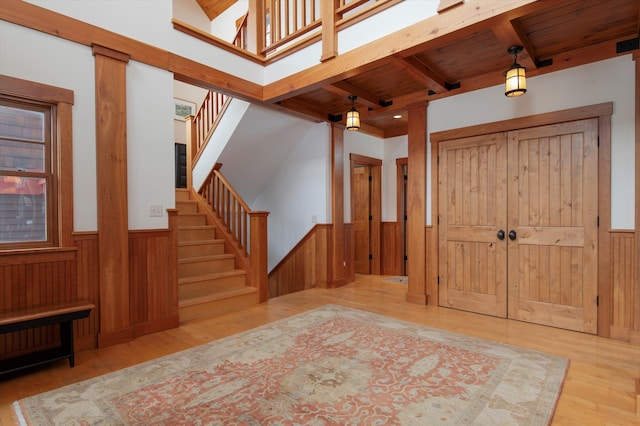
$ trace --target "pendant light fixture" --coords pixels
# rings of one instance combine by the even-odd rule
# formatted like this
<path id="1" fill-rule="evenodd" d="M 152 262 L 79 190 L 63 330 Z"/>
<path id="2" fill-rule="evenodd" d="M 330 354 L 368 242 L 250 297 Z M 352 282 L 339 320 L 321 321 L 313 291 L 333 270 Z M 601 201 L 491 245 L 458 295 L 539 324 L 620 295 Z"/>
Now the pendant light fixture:
<path id="1" fill-rule="evenodd" d="M 360 126 L 360 116 L 359 112 L 355 108 L 355 101 L 358 97 L 354 95 L 350 95 L 349 98 L 352 102 L 352 109 L 347 112 L 346 119 L 346 129 L 354 131 L 359 130 Z"/>
<path id="2" fill-rule="evenodd" d="M 527 89 L 526 84 L 526 68 L 517 63 L 517 55 L 522 52 L 524 46 L 513 46 L 508 49 L 508 53 L 514 56 L 514 61 L 511 67 L 505 71 L 505 95 L 508 97 L 513 97 L 520 96 L 526 93 Z"/>

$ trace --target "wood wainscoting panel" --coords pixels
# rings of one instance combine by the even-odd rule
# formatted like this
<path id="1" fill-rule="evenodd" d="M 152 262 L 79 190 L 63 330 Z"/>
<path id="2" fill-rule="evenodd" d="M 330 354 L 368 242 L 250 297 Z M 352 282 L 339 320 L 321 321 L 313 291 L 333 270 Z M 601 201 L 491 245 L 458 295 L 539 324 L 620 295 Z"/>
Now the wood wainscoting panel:
<path id="1" fill-rule="evenodd" d="M 317 224 L 306 234 L 269 274 L 268 280 L 269 284 L 268 298 L 272 298 L 311 288 L 318 287 L 326 288 L 328 284 L 328 272 L 329 261 L 328 252 L 330 245 L 329 241 L 332 225 L 324 224 Z"/>
<path id="2" fill-rule="evenodd" d="M 77 276 L 78 298 L 87 300 L 95 306 L 88 318 L 82 319 L 75 321 L 75 344 L 76 350 L 88 349 L 97 347 L 97 337 L 99 330 L 100 307 L 99 272 L 98 267 L 99 259 L 98 236 L 96 232 L 84 232 L 82 233 L 74 233 L 73 236 L 77 250 Z"/>
<path id="3" fill-rule="evenodd" d="M 382 268 L 381 275 L 402 275 L 402 265 L 401 238 L 400 234 L 401 230 L 399 222 L 382 222 L 381 227 L 381 240 L 380 244 L 381 248 L 380 252 Z"/>
<path id="4" fill-rule="evenodd" d="M 76 283 L 76 248 L 65 249 L 49 249 L 19 252 L 7 252 L 0 254 L 0 311 L 21 309 L 33 306 L 42 306 L 59 304 L 79 299 Z M 59 331 L 57 326 L 53 325 L 0 335 L 0 358 L 7 358 L 37 349 L 59 345 Z"/>
<path id="5" fill-rule="evenodd" d="M 611 320 L 611 338 L 627 341 L 630 341 L 634 322 L 634 302 L 636 297 L 635 280 L 636 255 L 635 254 L 635 235 L 633 231 L 611 231 L 610 236 L 611 242 L 610 246 L 611 292 L 612 307 Z"/>
<path id="6" fill-rule="evenodd" d="M 179 326 L 177 285 L 176 276 L 177 261 L 172 242 L 172 230 L 167 230 L 129 231 L 129 257 L 130 321 L 133 328 L 135 337 Z"/>

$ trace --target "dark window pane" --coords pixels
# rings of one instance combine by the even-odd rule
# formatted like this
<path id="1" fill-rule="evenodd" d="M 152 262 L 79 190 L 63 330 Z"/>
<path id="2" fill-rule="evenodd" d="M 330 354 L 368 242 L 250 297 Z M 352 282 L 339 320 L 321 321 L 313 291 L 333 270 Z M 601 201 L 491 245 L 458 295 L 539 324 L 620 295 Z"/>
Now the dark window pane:
<path id="1" fill-rule="evenodd" d="M 0 137 L 44 143 L 45 120 L 45 116 L 44 112 L 16 108 L 0 105 Z"/>
<path id="2" fill-rule="evenodd" d="M 13 171 L 40 172 L 44 172 L 45 158 L 45 144 L 12 141 L 0 139 L 0 170 Z"/>
<path id="3" fill-rule="evenodd" d="M 46 226 L 46 180 L 42 178 L 28 178 L 13 176 L 0 176 L 0 243 L 6 243 L 32 241 L 46 241 L 47 237 Z"/>

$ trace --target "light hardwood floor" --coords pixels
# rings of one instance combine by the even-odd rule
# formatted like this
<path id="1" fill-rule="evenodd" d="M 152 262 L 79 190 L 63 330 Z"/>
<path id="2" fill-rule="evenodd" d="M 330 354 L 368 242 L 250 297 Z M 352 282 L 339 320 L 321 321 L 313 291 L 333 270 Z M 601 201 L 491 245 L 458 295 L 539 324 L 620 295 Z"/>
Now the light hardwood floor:
<path id="1" fill-rule="evenodd" d="M 357 275 L 355 283 L 336 289 L 312 289 L 272 299 L 265 304 L 219 318 L 194 320 L 183 323 L 179 328 L 142 337 L 130 342 L 101 349 L 80 351 L 76 355 L 76 366 L 70 369 L 64 361 L 14 379 L 0 382 L 0 426 L 13 424 L 11 404 L 14 400 L 103 374 L 233 334 L 326 304 L 336 304 L 369 311 L 409 321 L 486 339 L 520 346 L 566 357 L 571 360 L 569 369 L 552 425 L 640 425 L 640 416 L 636 416 L 636 399 L 635 382 L 640 376 L 640 346 L 585 334 L 475 314 L 444 308 L 422 306 L 405 303 L 406 285 L 383 281 L 385 277 Z"/>

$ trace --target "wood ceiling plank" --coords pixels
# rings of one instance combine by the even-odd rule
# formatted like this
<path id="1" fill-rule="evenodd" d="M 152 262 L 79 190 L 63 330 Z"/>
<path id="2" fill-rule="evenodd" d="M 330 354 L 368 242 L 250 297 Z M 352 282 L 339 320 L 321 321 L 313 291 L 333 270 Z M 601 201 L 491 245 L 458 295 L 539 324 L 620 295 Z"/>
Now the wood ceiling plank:
<path id="1" fill-rule="evenodd" d="M 513 21 L 502 21 L 497 25 L 493 26 L 492 30 L 495 35 L 505 46 L 505 54 L 510 46 L 520 45 L 524 47 L 523 52 L 518 57 L 518 62 L 528 70 L 532 70 L 536 68 L 535 58 L 536 59 L 534 47 L 523 32 L 516 29 Z"/>
<path id="2" fill-rule="evenodd" d="M 237 0 L 196 0 L 198 4 L 205 13 L 209 20 L 213 20 L 225 11 L 231 6 L 236 3 Z"/>
<path id="3" fill-rule="evenodd" d="M 447 90 L 447 83 L 444 78 L 414 57 L 404 58 L 396 55 L 390 58 L 393 64 L 412 78 L 425 86 L 425 88 L 433 91 L 437 93 L 443 92 Z"/>
<path id="4" fill-rule="evenodd" d="M 347 100 L 349 95 L 354 95 L 358 97 L 358 102 L 370 108 L 380 108 L 380 99 L 373 94 L 363 89 L 353 85 L 345 81 L 340 81 L 326 87 L 327 90 L 332 91 L 332 93 L 344 96 Z"/>

